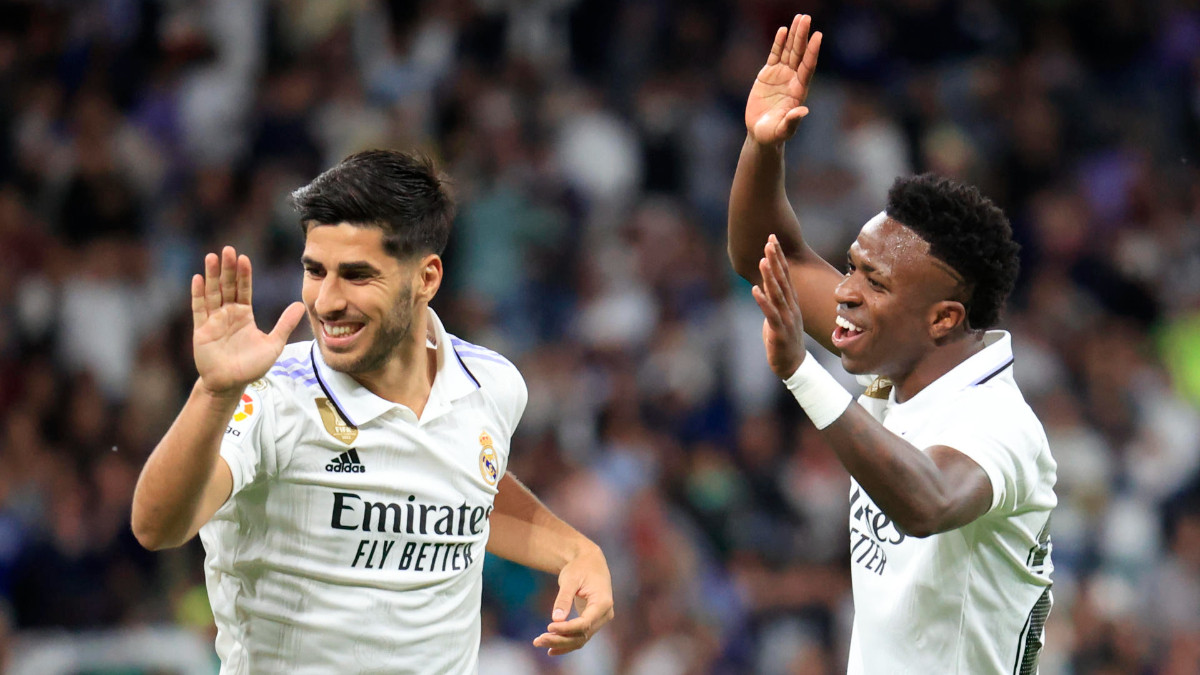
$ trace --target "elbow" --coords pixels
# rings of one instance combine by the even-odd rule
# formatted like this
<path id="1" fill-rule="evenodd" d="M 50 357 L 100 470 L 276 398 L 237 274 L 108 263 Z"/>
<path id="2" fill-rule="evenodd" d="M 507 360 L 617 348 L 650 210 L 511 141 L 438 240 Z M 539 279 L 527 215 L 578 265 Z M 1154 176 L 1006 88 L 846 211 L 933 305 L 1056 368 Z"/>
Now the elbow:
<path id="1" fill-rule="evenodd" d="M 150 551 L 158 551 L 167 548 L 164 539 L 155 531 L 147 526 L 135 517 L 130 525 L 135 538 L 142 547 Z"/>
<path id="2" fill-rule="evenodd" d="M 923 508 L 916 508 L 904 517 L 895 519 L 895 525 L 908 536 L 919 539 L 923 539 L 940 533 L 949 528 L 945 527 L 947 508 L 943 508 L 939 505 L 930 505 Z"/>
<path id="3" fill-rule="evenodd" d="M 761 255 L 757 257 L 744 255 L 734 249 L 733 245 L 731 242 L 727 248 L 727 255 L 736 274 L 752 283 L 757 283 L 759 279 L 759 270 L 758 265 Z"/>
<path id="4" fill-rule="evenodd" d="M 134 537 L 142 547 L 150 551 L 159 551 L 180 546 L 181 542 L 177 542 L 168 537 L 161 527 L 153 527 L 144 516 L 139 516 L 138 512 L 135 510 L 131 519 L 131 527 Z"/>
<path id="5" fill-rule="evenodd" d="M 918 539 L 923 539 L 941 532 L 936 526 L 927 521 L 914 520 L 909 523 L 897 523 L 901 530 L 906 536 Z"/>

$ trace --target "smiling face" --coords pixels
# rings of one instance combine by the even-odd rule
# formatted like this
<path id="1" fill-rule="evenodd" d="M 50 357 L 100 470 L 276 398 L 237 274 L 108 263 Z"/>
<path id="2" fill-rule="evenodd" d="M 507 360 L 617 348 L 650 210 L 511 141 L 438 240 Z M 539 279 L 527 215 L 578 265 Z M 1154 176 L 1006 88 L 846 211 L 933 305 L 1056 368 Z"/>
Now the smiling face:
<path id="1" fill-rule="evenodd" d="M 336 225 L 315 225 L 308 228 L 302 261 L 305 269 L 302 293 L 311 326 L 324 360 L 333 369 L 353 375 L 362 375 L 380 371 L 398 354 L 405 344 L 414 341 L 413 327 L 438 285 L 426 283 L 422 272 L 431 259 L 437 260 L 437 282 L 440 282 L 440 260 L 431 255 L 405 263 L 386 253 L 383 246 L 383 232 L 379 228 L 355 226 L 343 223 Z"/>
<path id="2" fill-rule="evenodd" d="M 842 362 L 847 371 L 856 374 L 879 374 L 899 381 L 914 372 L 924 358 L 953 333 L 962 333 L 965 308 L 960 298 L 965 297 L 960 279 L 953 269 L 930 254 L 928 242 L 899 222 L 880 214 L 866 224 L 849 250 L 848 271 L 835 291 L 838 319 L 831 341 L 841 353 Z"/>

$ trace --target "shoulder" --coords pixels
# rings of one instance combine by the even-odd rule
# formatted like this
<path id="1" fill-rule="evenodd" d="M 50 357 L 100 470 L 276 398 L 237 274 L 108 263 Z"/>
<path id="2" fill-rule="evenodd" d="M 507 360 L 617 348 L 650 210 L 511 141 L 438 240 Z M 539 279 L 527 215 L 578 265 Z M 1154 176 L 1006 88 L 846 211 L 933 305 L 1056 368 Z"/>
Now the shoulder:
<path id="1" fill-rule="evenodd" d="M 995 378 L 984 383 L 969 387 L 951 404 L 951 410 L 946 411 L 949 417 L 968 423 L 983 432 L 1005 437 L 1009 442 L 1026 446 L 1030 451 L 1037 452 L 1048 446 L 1043 425 L 1025 399 L 1013 379 L 1009 376 Z"/>
<path id="2" fill-rule="evenodd" d="M 528 390 L 523 377 L 515 365 L 506 357 L 486 347 L 468 342 L 450 334 L 450 351 L 470 377 L 475 380 L 484 395 L 496 402 L 499 407 L 517 416 L 523 411 L 528 398 Z"/>
<path id="3" fill-rule="evenodd" d="M 312 360 L 312 340 L 288 344 L 264 377 L 255 384 L 274 395 L 275 400 L 289 400 L 310 395 L 321 389 Z"/>
<path id="4" fill-rule="evenodd" d="M 468 342 L 450 334 L 451 350 L 455 356 L 482 387 L 491 384 L 510 385 L 519 381 L 523 386 L 523 378 L 517 368 L 508 358 L 486 347 Z"/>

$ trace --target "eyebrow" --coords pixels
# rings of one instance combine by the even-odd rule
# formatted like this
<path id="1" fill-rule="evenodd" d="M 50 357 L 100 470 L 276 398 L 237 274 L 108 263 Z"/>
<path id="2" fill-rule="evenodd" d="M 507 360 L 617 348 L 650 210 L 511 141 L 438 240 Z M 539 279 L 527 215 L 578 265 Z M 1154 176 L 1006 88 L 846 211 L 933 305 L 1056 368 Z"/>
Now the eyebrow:
<path id="1" fill-rule="evenodd" d="M 366 261 L 341 262 L 337 267 L 339 276 L 348 276 L 352 275 L 369 276 L 380 274 L 380 270 Z M 308 256 L 303 256 L 301 260 L 302 264 L 307 268 L 312 267 L 324 269 L 324 265 L 318 261 Z"/>
<path id="2" fill-rule="evenodd" d="M 888 273 L 881 271 L 869 263 L 861 260 L 861 259 L 856 263 L 854 262 L 853 249 L 851 248 L 847 250 L 847 260 L 849 263 L 854 265 L 865 273 L 875 273 L 884 278 L 888 278 Z"/>

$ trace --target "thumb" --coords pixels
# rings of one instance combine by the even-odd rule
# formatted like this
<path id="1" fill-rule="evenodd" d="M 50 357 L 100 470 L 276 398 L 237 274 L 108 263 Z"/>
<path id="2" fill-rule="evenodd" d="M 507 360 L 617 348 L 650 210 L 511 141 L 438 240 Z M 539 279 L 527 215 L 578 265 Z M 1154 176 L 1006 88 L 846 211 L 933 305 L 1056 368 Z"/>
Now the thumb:
<path id="1" fill-rule="evenodd" d="M 784 130 L 784 137 L 789 139 L 795 134 L 802 119 L 808 115 L 809 109 L 805 106 L 799 106 L 787 112 L 783 120 Z"/>
<path id="2" fill-rule="evenodd" d="M 551 619 L 556 622 L 566 620 L 570 612 L 575 592 L 567 586 L 560 586 L 558 594 L 554 603 Z"/>
<path id="3" fill-rule="evenodd" d="M 272 339 L 281 344 L 285 344 L 287 339 L 298 325 L 305 312 L 305 307 L 303 303 L 299 302 L 294 302 L 284 310 L 270 334 Z"/>

